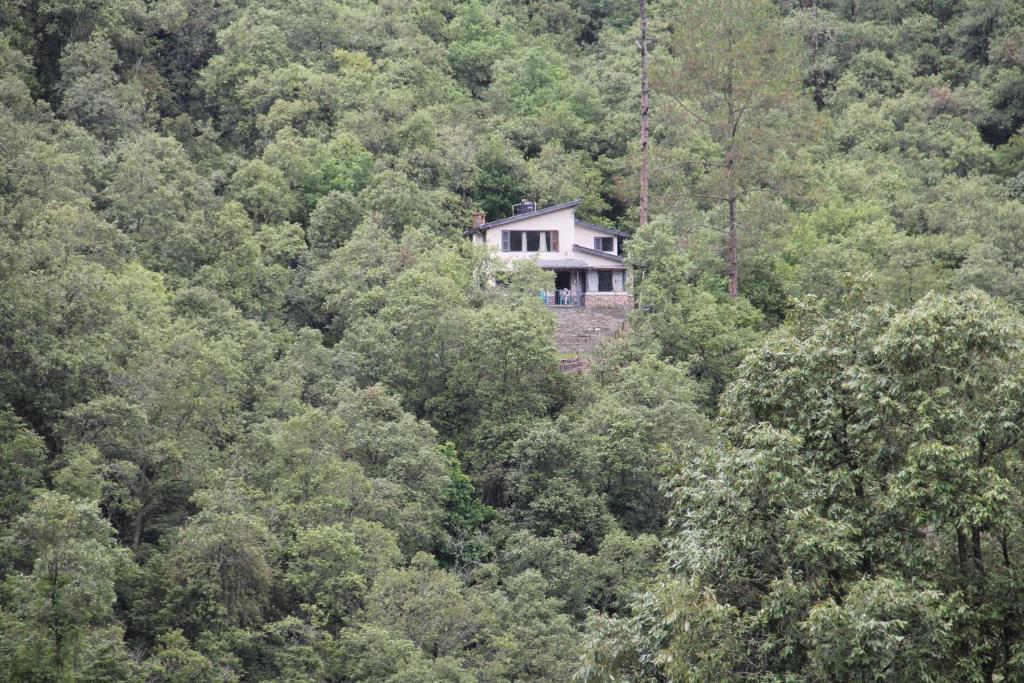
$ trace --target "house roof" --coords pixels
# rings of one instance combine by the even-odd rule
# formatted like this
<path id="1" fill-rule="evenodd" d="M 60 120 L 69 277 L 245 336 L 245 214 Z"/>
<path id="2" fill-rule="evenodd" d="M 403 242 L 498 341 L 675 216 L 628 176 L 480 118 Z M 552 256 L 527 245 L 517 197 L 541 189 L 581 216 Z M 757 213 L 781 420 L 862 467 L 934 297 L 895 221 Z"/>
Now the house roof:
<path id="1" fill-rule="evenodd" d="M 625 263 L 625 258 L 621 256 L 607 252 L 600 251 L 574 244 L 573 246 L 573 250 L 587 254 L 606 258 L 619 263 Z"/>
<path id="2" fill-rule="evenodd" d="M 539 209 L 529 212 L 515 215 L 485 223 L 477 227 L 464 232 L 462 236 L 467 237 L 478 232 L 483 232 L 491 228 L 505 225 L 529 218 L 556 212 L 567 209 L 574 208 L 582 203 L 582 198 L 568 202 L 554 205 Z"/>
<path id="3" fill-rule="evenodd" d="M 559 259 L 557 260 L 538 260 L 537 264 L 539 267 L 547 269 L 587 269 L 589 266 L 586 262 L 579 259 Z"/>
<path id="4" fill-rule="evenodd" d="M 630 236 L 628 233 L 583 221 L 576 220 L 576 225 L 580 226 L 599 232 L 623 238 L 627 238 Z"/>

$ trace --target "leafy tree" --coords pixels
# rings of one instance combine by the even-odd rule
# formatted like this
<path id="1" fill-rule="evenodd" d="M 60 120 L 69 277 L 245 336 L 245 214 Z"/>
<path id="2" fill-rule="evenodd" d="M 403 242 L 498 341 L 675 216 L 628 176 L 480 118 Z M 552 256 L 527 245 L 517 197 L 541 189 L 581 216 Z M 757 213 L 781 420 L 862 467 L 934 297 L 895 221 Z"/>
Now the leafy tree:
<path id="1" fill-rule="evenodd" d="M 361 522 L 350 532 L 341 525 L 319 526 L 300 531 L 295 541 L 288 550 L 289 562 L 284 581 L 300 595 L 300 602 L 318 606 L 325 616 L 336 622 L 349 621 L 356 610 L 362 605 L 371 580 L 392 564 L 396 564 L 400 554 L 393 539 L 383 538 L 383 545 L 390 541 L 390 552 L 382 557 L 368 556 L 369 547 L 364 550 L 368 533 L 380 533 L 384 531 Z M 383 560 L 383 566 L 374 566 Z"/>
<path id="2" fill-rule="evenodd" d="M 364 681 L 464 681 L 472 680 L 470 674 L 449 658 L 432 658 L 421 652 L 411 640 L 377 625 L 364 624 L 340 631 L 336 647 L 338 656 L 331 658 L 330 674 L 338 680 L 349 682 Z"/>
<path id="3" fill-rule="evenodd" d="M 1016 472 L 1019 442 L 1016 411 L 1022 384 L 1018 371 L 1020 315 L 976 291 L 950 296 L 929 295 L 907 312 L 869 311 L 827 320 L 805 317 L 746 359 L 741 376 L 723 399 L 721 444 L 698 455 L 676 478 L 674 533 L 669 545 L 670 570 L 646 598 L 636 603 L 631 645 L 668 678 L 796 675 L 867 679 L 886 671 L 903 678 L 1016 676 L 1016 635 L 1003 626 L 1016 620 L 1013 539 L 1020 529 Z"/>
<path id="4" fill-rule="evenodd" d="M 643 315 L 637 319 L 636 333 L 640 343 L 649 339 L 657 345 L 660 354 L 671 361 L 687 363 L 694 378 L 698 380 L 711 400 L 721 392 L 743 354 L 758 337 L 761 317 L 744 299 L 727 300 L 701 283 L 692 282 L 696 270 L 688 257 L 679 251 L 680 231 L 663 220 L 654 220 L 638 233 L 630 250 L 630 259 L 642 269 L 642 280 L 635 286 Z"/>
<path id="5" fill-rule="evenodd" d="M 166 572 L 166 591 L 162 619 L 192 637 L 204 631 L 257 625 L 263 622 L 274 570 L 274 541 L 264 521 L 245 509 L 243 493 L 236 489 L 214 496 L 210 491 L 199 497 L 203 510 L 172 540 L 160 569 Z"/>
<path id="6" fill-rule="evenodd" d="M 572 75 L 568 60 L 551 47 L 529 47 L 496 62 L 493 68 L 494 78 L 487 95 L 493 106 L 514 117 L 505 124 L 504 131 L 523 151 L 532 154 L 538 152 L 544 141 L 554 138 L 561 139 L 568 149 L 583 148 L 598 115 L 596 91 L 593 86 L 581 82 Z"/>
<path id="7" fill-rule="evenodd" d="M 191 274 L 202 261 L 204 224 L 201 213 L 213 203 L 210 189 L 195 171 L 178 141 L 151 133 L 146 133 L 124 143 L 118 151 L 116 169 L 105 190 L 111 220 L 122 230 L 132 235 L 142 252 L 144 262 L 151 267 L 183 275 Z"/>
<path id="8" fill-rule="evenodd" d="M 284 173 L 280 169 L 271 166 L 261 160 L 253 160 L 245 163 L 233 174 L 231 183 L 234 197 L 243 204 L 253 219 L 260 222 L 267 223 L 284 221 L 297 214 L 298 208 L 298 200 Z"/>
<path id="9" fill-rule="evenodd" d="M 9 680 L 567 681 L 579 660 L 579 680 L 928 680 L 1020 679 L 1018 345 L 1023 284 L 1020 8 L 1013 1 L 788 3 L 676 0 L 652 4 L 654 218 L 625 243 L 638 308 L 581 375 L 557 372 L 553 316 L 536 298 L 553 276 L 528 260 L 511 267 L 460 237 L 475 210 L 502 219 L 523 196 L 547 204 L 581 197 L 581 217 L 633 233 L 637 160 L 637 4 L 631 0 L 337 2 L 330 0 L 198 3 L 193 0 L 0 2 L 0 679 Z"/>
<path id="10" fill-rule="evenodd" d="M 513 205 L 519 202 L 526 190 L 526 168 L 520 152 L 501 137 L 492 135 L 481 142 L 474 156 L 474 174 L 472 182 L 472 199 L 491 220 L 505 217 Z"/>
<path id="11" fill-rule="evenodd" d="M 447 554 L 450 561 L 457 564 L 480 558 L 481 550 L 480 546 L 483 525 L 493 517 L 494 511 L 482 503 L 471 479 L 463 472 L 453 444 L 447 443 L 442 445 L 442 453 L 448 458 L 450 481 L 445 491 L 442 502 L 445 509 L 444 526 L 451 540 L 451 547 Z"/>
<path id="12" fill-rule="evenodd" d="M 165 511 L 183 503 L 189 489 L 176 476 L 182 465 L 182 458 L 171 443 L 152 438 L 153 427 L 144 411 L 138 406 L 116 397 L 104 396 L 74 407 L 66 412 L 61 434 L 68 452 L 75 453 L 74 449 L 91 446 L 102 460 L 97 469 L 105 481 L 99 494 L 108 518 L 131 549 L 137 552 L 147 532 L 156 527 L 171 526 L 177 519 L 161 520 Z M 65 482 L 70 486 L 79 486 L 84 482 L 80 480 Z M 75 467 L 79 478 L 85 478 L 87 472 Z M 78 466 L 86 465 L 85 461 L 79 461 Z"/>
<path id="13" fill-rule="evenodd" d="M 457 79 L 478 94 L 491 82 L 493 65 L 511 46 L 508 39 L 508 34 L 501 29 L 499 23 L 486 7 L 478 2 L 459 4 L 455 14 L 448 26 L 448 58 Z"/>
<path id="14" fill-rule="evenodd" d="M 739 244 L 741 230 L 748 231 L 740 211 L 753 194 L 773 187 L 767 171 L 771 158 L 787 150 L 783 142 L 793 129 L 789 118 L 797 107 L 800 84 L 798 47 L 788 34 L 774 6 L 768 2 L 735 2 L 728 0 L 684 2 L 672 20 L 688 30 L 677 34 L 670 48 L 671 54 L 658 77 L 663 93 L 708 144 L 693 163 L 698 169 L 698 179 L 692 195 L 707 206 L 724 205 L 725 217 L 717 220 L 726 230 L 726 258 L 730 297 L 739 295 Z"/>
<path id="15" fill-rule="evenodd" d="M 9 523 L 25 510 L 31 500 L 31 491 L 42 485 L 47 463 L 47 452 L 43 440 L 29 429 L 19 418 L 7 408 L 0 412 L 0 518 Z"/>
<path id="16" fill-rule="evenodd" d="M 20 2 L 4 7 L 1 21 L 17 44 L 26 54 L 30 54 L 35 65 L 40 84 L 50 96 L 59 80 L 62 66 L 59 61 L 67 45 L 107 33 L 126 38 L 131 36 L 133 27 L 144 12 L 142 5 L 131 0 L 104 0 L 86 5 L 73 2 L 54 2 L 39 6 L 28 6 Z"/>
<path id="17" fill-rule="evenodd" d="M 62 494 L 46 492 L 40 494 L 26 511 L 14 521 L 4 538 L 4 544 L 16 569 L 6 576 L 3 585 L 2 629 L 4 633 L 4 655 L 0 662 L 5 678 L 12 680 L 48 679 L 53 680 L 120 678 L 132 676 L 133 666 L 125 650 L 120 626 L 114 617 L 115 581 L 128 567 L 124 551 L 115 544 L 109 525 L 101 516 L 94 502 L 74 500 Z"/>
<path id="18" fill-rule="evenodd" d="M 495 661 L 488 668 L 488 674 L 503 680 L 526 680 L 549 681 L 566 680 L 572 673 L 572 663 L 563 655 L 575 646 L 575 634 L 568 616 L 560 612 L 560 601 L 546 595 L 547 583 L 540 573 L 531 570 L 514 577 L 507 582 L 506 590 L 509 596 L 507 629 L 499 641 Z"/>
<path id="19" fill-rule="evenodd" d="M 315 206 L 319 198 L 331 192 L 357 192 L 368 183 L 373 157 L 362 148 L 358 140 L 350 136 L 338 136 L 326 145 L 315 139 L 300 137 L 292 128 L 282 128 L 263 152 L 262 159 L 285 174 L 290 187 L 302 197 L 302 213 L 306 214 Z"/>
<path id="20" fill-rule="evenodd" d="M 306 236 L 311 248 L 328 252 L 343 245 L 352 235 L 360 222 L 361 210 L 354 196 L 349 193 L 333 191 L 318 199 L 315 207 L 310 214 Z"/>
<path id="21" fill-rule="evenodd" d="M 479 594 L 465 588 L 456 576 L 437 569 L 429 555 L 420 554 L 414 557 L 409 568 L 391 570 L 378 578 L 368 599 L 367 609 L 371 621 L 403 634 L 431 657 L 451 657 L 469 662 L 486 656 L 496 626 L 494 613 Z"/>
<path id="22" fill-rule="evenodd" d="M 107 140 L 116 139 L 141 128 L 146 107 L 141 92 L 137 85 L 121 83 L 115 71 L 118 61 L 117 54 L 107 40 L 94 36 L 91 40 L 69 44 L 63 51 L 60 63 L 61 80 L 59 86 L 61 101 L 60 112 L 86 129 Z"/>
<path id="23" fill-rule="evenodd" d="M 441 209 L 449 199 L 445 192 L 437 190 L 428 190 L 420 187 L 405 174 L 399 171 L 386 170 L 375 174 L 366 187 L 358 196 L 358 201 L 367 211 L 379 216 L 378 220 L 396 236 L 400 236 L 408 228 L 424 228 L 438 230 L 447 223 Z"/>
<path id="24" fill-rule="evenodd" d="M 189 683 L 196 680 L 206 683 L 237 681 L 237 678 L 231 670 L 218 666 L 201 653 L 194 650 L 179 630 L 174 630 L 158 638 L 158 646 L 154 654 L 143 664 L 146 680 L 156 683 Z"/>
<path id="25" fill-rule="evenodd" d="M 527 163 L 527 184 L 531 197 L 543 205 L 554 204 L 571 199 L 582 198 L 583 202 L 578 209 L 584 215 L 597 216 L 609 208 L 606 202 L 602 199 L 603 181 L 599 169 L 585 152 L 566 153 L 558 143 L 543 145 L 539 154 Z"/>

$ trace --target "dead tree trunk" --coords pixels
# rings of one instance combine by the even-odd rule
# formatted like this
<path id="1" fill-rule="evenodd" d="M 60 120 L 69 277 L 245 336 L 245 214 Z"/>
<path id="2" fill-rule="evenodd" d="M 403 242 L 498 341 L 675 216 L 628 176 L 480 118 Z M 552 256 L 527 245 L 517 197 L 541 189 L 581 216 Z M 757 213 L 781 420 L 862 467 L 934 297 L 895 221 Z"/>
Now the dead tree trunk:
<path id="1" fill-rule="evenodd" d="M 737 109 L 734 100 L 732 70 L 730 61 L 730 72 L 726 81 L 725 92 L 728 116 L 728 127 L 726 133 L 727 145 L 725 163 L 727 190 L 725 199 L 727 204 L 728 213 L 727 268 L 729 281 L 728 290 L 731 298 L 737 298 L 739 289 L 738 238 L 737 207 L 739 197 L 738 190 L 736 160 L 736 136 L 740 121 L 740 113 Z"/>
<path id="2" fill-rule="evenodd" d="M 736 219 L 736 197 L 729 197 L 728 204 L 729 221 L 727 249 L 727 266 L 729 281 L 728 289 L 730 297 L 734 298 L 738 297 L 739 285 L 738 240 L 738 231 Z"/>
<path id="3" fill-rule="evenodd" d="M 649 211 L 649 95 L 648 60 L 647 19 L 646 0 L 639 0 L 640 8 L 640 38 L 637 44 L 641 54 L 641 115 L 640 148 L 641 163 L 640 178 L 639 216 L 639 223 L 641 227 L 647 224 Z"/>

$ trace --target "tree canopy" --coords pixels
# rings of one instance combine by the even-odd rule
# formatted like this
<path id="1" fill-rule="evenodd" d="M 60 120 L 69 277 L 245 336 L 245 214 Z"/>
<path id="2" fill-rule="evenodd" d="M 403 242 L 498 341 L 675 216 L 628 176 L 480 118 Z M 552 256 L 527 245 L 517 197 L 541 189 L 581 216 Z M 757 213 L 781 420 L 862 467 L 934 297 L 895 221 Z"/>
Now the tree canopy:
<path id="1" fill-rule="evenodd" d="M 650 222 L 636 227 L 640 160 L 639 4 L 630 0 L 318 0 L 203 3 L 191 0 L 0 3 L 0 679 L 15 681 L 636 681 L 1015 680 L 1024 677 L 1024 616 L 1021 612 L 1024 242 L 1024 11 L 1015 0 L 919 2 L 655 0 L 648 1 L 651 74 Z M 553 278 L 528 260 L 513 268 L 461 237 L 477 211 L 501 219 L 525 196 L 544 205 L 580 199 L 579 218 L 623 231 L 635 311 L 582 375 L 560 374 L 553 316 L 536 296 Z"/>

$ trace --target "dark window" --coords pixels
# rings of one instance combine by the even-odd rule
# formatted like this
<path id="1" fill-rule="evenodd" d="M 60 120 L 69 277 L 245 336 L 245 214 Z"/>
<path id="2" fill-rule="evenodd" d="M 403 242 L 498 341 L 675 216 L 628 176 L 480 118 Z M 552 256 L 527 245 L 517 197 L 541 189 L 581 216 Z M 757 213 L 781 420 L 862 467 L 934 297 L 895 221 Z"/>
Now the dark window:
<path id="1" fill-rule="evenodd" d="M 612 237 L 594 237 L 594 249 L 599 251 L 608 252 L 612 252 L 614 249 L 614 242 Z"/>
<path id="2" fill-rule="evenodd" d="M 558 251 L 558 231 L 502 231 L 502 250 L 507 252 L 523 251 L 527 252 Z"/>
<path id="3" fill-rule="evenodd" d="M 613 284 L 612 279 L 613 275 L 613 271 L 598 271 L 598 292 L 609 292 L 613 291 Z"/>

